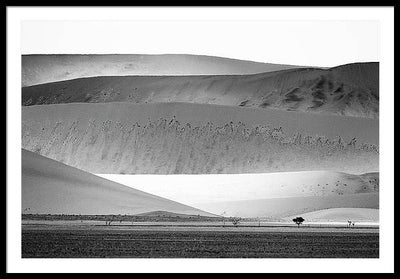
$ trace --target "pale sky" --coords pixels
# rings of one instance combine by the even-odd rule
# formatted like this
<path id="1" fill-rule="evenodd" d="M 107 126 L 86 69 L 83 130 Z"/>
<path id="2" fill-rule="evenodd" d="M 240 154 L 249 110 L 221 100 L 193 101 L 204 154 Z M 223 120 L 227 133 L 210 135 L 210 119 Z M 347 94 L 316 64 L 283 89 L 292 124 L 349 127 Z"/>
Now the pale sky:
<path id="1" fill-rule="evenodd" d="M 226 21 L 58 21 L 22 21 L 21 44 L 23 54 L 110 54 L 114 53 L 131 54 L 199 54 L 249 60 L 260 62 L 327 67 L 356 62 L 379 61 L 379 22 L 374 21 Z"/>

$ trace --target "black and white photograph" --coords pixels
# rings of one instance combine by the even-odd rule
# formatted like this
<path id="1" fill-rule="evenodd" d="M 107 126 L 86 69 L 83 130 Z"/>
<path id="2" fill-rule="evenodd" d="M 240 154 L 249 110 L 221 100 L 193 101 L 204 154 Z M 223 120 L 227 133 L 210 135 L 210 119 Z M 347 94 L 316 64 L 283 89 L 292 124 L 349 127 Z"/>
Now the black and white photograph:
<path id="1" fill-rule="evenodd" d="M 213 7 L 91 7 L 9 7 L 7 37 L 7 229 L 8 269 L 27 272 L 60 271 L 119 272 L 205 271 L 320 272 L 364 272 L 393 270 L 394 186 L 393 177 L 394 7 Z"/>

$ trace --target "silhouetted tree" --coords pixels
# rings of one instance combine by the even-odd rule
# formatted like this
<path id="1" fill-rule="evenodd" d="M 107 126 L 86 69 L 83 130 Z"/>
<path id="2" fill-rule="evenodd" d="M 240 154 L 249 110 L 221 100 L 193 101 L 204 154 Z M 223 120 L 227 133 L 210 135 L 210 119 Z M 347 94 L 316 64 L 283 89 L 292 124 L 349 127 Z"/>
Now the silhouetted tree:
<path id="1" fill-rule="evenodd" d="M 305 220 L 305 219 L 301 217 L 297 217 L 293 219 L 293 223 L 294 221 L 298 226 L 299 228 L 300 224 L 302 224 Z"/>

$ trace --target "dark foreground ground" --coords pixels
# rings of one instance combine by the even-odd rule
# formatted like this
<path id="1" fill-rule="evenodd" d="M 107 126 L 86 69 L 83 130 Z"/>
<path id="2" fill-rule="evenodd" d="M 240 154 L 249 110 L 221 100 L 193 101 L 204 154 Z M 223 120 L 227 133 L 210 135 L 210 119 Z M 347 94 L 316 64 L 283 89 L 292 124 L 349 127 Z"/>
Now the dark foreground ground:
<path id="1" fill-rule="evenodd" d="M 250 230 L 237 230 L 233 228 L 222 230 L 197 229 L 193 230 L 162 228 L 154 229 L 150 228 L 130 229 L 121 228 L 117 229 L 104 227 L 86 229 L 60 228 L 55 229 L 39 228 L 22 230 L 22 258 L 85 258 L 89 257 L 98 258 L 104 257 L 111 258 L 117 257 L 130 258 L 375 258 L 379 257 L 379 232 L 367 232 L 352 230 L 348 232 L 341 230 L 332 231 L 289 228 L 280 231 L 276 229 Z"/>

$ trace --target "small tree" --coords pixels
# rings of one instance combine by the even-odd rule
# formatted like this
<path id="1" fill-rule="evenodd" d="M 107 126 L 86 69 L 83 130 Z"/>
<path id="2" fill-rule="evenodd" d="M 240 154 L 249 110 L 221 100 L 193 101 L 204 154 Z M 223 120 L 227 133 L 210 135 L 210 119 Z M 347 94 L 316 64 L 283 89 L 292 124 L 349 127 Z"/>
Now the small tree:
<path id="1" fill-rule="evenodd" d="M 293 223 L 294 221 L 298 226 L 299 227 L 305 220 L 305 219 L 301 217 L 297 217 L 293 219 Z"/>
<path id="2" fill-rule="evenodd" d="M 232 223 L 235 227 L 238 226 L 241 220 L 241 218 L 239 217 L 231 217 L 230 219 Z"/>

